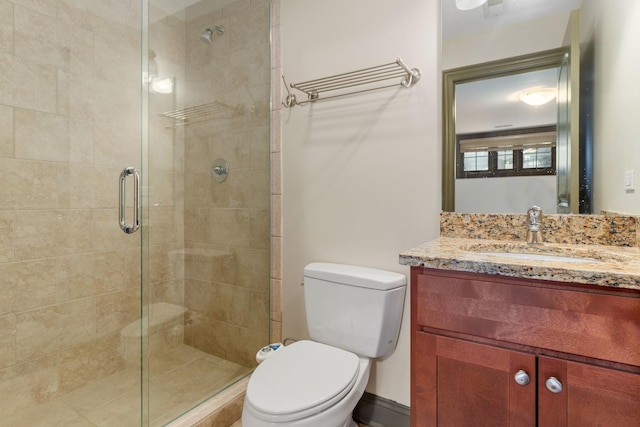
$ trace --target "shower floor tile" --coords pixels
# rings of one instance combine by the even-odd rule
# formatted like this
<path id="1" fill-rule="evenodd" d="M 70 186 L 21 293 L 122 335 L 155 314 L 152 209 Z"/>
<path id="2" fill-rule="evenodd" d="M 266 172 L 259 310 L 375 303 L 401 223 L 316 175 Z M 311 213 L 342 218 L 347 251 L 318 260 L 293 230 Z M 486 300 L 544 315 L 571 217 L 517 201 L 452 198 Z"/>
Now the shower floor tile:
<path id="1" fill-rule="evenodd" d="M 41 405 L 29 408 L 15 414 L 10 418 L 0 420 L 0 427 L 48 427 L 52 426 L 79 427 L 139 427 L 141 410 L 140 401 L 140 368 L 130 367 L 97 382 Z M 152 357 L 150 361 L 149 396 L 150 425 L 154 427 L 164 425 L 206 399 L 227 384 L 246 375 L 251 369 L 208 354 L 188 346 L 182 345 Z"/>

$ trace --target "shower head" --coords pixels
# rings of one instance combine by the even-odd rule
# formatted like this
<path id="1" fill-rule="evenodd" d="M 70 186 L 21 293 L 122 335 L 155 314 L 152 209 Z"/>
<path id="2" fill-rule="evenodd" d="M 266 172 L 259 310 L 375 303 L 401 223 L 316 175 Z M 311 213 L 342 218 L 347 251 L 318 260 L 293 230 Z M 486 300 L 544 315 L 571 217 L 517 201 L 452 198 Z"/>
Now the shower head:
<path id="1" fill-rule="evenodd" d="M 200 36 L 200 38 L 203 42 L 207 44 L 211 44 L 212 43 L 213 35 L 216 34 L 220 36 L 224 35 L 225 30 L 225 26 L 219 25 L 211 28 L 207 28 Z"/>

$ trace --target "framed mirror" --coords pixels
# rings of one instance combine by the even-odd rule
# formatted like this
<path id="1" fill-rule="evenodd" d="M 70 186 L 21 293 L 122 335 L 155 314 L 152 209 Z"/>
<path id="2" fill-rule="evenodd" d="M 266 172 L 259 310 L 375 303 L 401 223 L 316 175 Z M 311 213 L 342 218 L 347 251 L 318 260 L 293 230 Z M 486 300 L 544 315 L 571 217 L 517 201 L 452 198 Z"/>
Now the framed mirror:
<path id="1" fill-rule="evenodd" d="M 576 147 L 570 154 L 569 176 L 572 188 L 569 211 L 573 213 L 609 213 L 640 214 L 640 180 L 640 146 L 637 142 L 636 118 L 640 116 L 640 98 L 637 90 L 640 60 L 636 47 L 640 44 L 640 2 L 629 0 L 606 2 L 599 0 L 534 0 L 523 2 L 512 0 L 491 0 L 472 10 L 459 11 L 452 0 L 442 0 L 442 59 L 444 100 L 453 100 L 448 104 L 443 100 L 443 211 L 456 211 L 455 198 L 456 144 L 449 142 L 456 138 L 455 127 L 456 114 L 455 101 L 451 93 L 452 84 L 477 79 L 485 80 L 509 71 L 521 61 L 533 60 L 553 51 L 555 55 L 569 50 L 571 66 L 568 82 L 573 108 L 566 110 L 571 147 Z M 591 184 L 582 188 L 578 184 L 589 172 Z M 522 185 L 520 193 L 530 194 L 528 187 Z M 521 213 L 522 207 L 516 207 L 511 212 Z M 489 63 L 499 68 L 484 69 Z M 446 75 L 445 71 L 455 71 L 454 75 Z M 583 151 L 578 144 L 588 148 Z M 561 161 L 559 152 L 556 162 Z"/>
<path id="2" fill-rule="evenodd" d="M 443 71 L 443 210 L 461 212 L 519 212 L 533 204 L 541 206 L 545 212 L 569 213 L 571 199 L 578 198 L 577 188 L 570 188 L 570 167 L 564 166 L 572 154 L 567 142 L 571 139 L 562 133 L 570 129 L 566 114 L 559 114 L 561 108 L 568 108 L 568 91 L 558 91 L 564 66 L 570 53 L 568 47 L 546 51 Z M 523 102 L 520 98 L 537 94 L 546 89 L 553 95 L 544 103 L 533 101 L 534 105 Z M 543 160 L 531 162 L 532 155 L 538 158 L 548 151 L 548 165 Z M 532 136 L 537 128 L 546 140 L 536 141 Z M 464 168 L 471 159 L 478 169 Z M 551 126 L 554 135 L 549 139 Z"/>

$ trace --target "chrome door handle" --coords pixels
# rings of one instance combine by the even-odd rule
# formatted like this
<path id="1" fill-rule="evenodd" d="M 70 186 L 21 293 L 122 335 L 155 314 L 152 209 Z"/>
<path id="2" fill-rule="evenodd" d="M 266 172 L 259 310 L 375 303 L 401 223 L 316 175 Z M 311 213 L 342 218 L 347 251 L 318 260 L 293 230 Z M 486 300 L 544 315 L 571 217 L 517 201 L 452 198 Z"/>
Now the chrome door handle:
<path id="1" fill-rule="evenodd" d="M 518 370 L 514 376 L 514 379 L 516 383 L 522 386 L 527 386 L 530 382 L 530 378 L 527 372 L 523 370 Z"/>
<path id="2" fill-rule="evenodd" d="M 134 167 L 127 167 L 121 172 L 119 182 L 119 221 L 120 227 L 124 233 L 131 234 L 137 231 L 140 225 L 139 216 L 139 196 L 140 174 Z M 133 191 L 134 193 L 133 210 L 133 224 L 126 224 L 125 219 L 125 206 L 126 192 L 125 188 L 126 184 L 126 177 L 132 175 L 134 179 Z"/>
<path id="3" fill-rule="evenodd" d="M 562 392 L 563 388 L 562 384 L 557 378 L 552 376 L 547 379 L 545 383 L 547 389 L 551 392 L 556 394 Z"/>

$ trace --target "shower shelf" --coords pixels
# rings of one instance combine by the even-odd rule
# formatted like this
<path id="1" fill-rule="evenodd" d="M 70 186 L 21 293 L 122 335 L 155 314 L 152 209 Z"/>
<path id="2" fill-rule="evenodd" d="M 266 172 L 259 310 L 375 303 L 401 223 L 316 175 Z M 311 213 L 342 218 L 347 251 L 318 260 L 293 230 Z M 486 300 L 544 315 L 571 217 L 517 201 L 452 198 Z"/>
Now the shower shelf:
<path id="1" fill-rule="evenodd" d="M 290 87 L 307 94 L 307 100 L 297 101 L 296 96 L 290 92 L 284 83 L 288 93 L 286 101 L 282 104 L 286 107 L 292 107 L 296 105 L 305 105 L 309 103 L 386 88 L 398 86 L 411 87 L 419 81 L 421 74 L 419 68 L 408 68 L 400 58 L 390 63 L 326 77 L 298 83 L 291 83 Z M 398 83 L 377 85 L 377 83 L 386 81 L 401 78 Z M 355 87 L 359 90 L 347 90 Z"/>
<path id="2" fill-rule="evenodd" d="M 222 118 L 229 118 L 235 113 L 240 111 L 240 107 L 235 107 L 219 102 L 214 102 L 210 103 L 161 113 L 160 116 L 171 118 L 179 121 L 170 126 L 166 128 L 175 128 L 199 122 Z"/>

